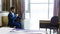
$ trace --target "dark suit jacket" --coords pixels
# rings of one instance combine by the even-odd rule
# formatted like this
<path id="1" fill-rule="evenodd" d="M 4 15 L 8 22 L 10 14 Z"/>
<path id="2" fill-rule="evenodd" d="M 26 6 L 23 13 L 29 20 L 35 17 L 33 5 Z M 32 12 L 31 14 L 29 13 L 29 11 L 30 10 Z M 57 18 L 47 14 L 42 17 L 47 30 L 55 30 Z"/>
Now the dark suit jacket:
<path id="1" fill-rule="evenodd" d="M 16 14 L 14 14 L 14 17 L 11 12 L 9 12 L 8 17 L 8 26 L 11 25 L 12 25 L 12 23 L 16 22 L 16 20 L 15 22 L 16 18 L 20 18 L 21 20 L 21 16 L 16 17 Z"/>

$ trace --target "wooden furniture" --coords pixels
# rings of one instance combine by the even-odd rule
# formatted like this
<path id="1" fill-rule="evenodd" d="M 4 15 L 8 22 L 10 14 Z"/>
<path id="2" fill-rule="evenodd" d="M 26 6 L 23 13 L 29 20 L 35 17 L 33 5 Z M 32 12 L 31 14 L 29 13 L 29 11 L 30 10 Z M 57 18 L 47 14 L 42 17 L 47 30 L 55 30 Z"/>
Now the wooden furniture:
<path id="1" fill-rule="evenodd" d="M 48 26 L 50 22 L 50 20 L 40 20 L 40 24 L 39 22 L 40 26 L 40 28 L 46 28 L 47 24 Z M 48 28 L 48 27 L 47 26 L 47 28 Z"/>
<path id="2" fill-rule="evenodd" d="M 40 20 L 40 24 L 41 28 L 46 28 L 44 27 L 48 25 L 49 23 L 50 25 L 50 20 Z M 60 25 L 60 20 L 59 23 Z"/>
<path id="3" fill-rule="evenodd" d="M 50 20 L 40 20 L 40 28 L 46 28 L 47 25 L 50 24 Z M 58 23 L 59 23 L 59 34 L 60 34 L 60 19 Z M 47 28 L 48 28 L 48 27 L 47 26 Z"/>
<path id="4" fill-rule="evenodd" d="M 3 28 L 4 26 L 8 26 L 8 16 L 2 16 L 2 24 Z"/>
<path id="5" fill-rule="evenodd" d="M 8 13 L 10 12 L 5 11 L 1 11 L 0 14 L 0 26 L 7 26 L 8 22 Z"/>

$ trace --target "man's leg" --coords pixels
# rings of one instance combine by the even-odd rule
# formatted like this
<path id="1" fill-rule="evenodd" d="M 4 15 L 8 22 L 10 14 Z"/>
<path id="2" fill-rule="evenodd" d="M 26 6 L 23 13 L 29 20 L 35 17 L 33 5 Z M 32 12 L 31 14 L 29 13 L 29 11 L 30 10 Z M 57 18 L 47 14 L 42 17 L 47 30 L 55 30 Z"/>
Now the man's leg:
<path id="1" fill-rule="evenodd" d="M 22 27 L 21 23 L 17 22 L 16 22 L 13 24 L 17 27 L 16 28 L 22 29 Z"/>

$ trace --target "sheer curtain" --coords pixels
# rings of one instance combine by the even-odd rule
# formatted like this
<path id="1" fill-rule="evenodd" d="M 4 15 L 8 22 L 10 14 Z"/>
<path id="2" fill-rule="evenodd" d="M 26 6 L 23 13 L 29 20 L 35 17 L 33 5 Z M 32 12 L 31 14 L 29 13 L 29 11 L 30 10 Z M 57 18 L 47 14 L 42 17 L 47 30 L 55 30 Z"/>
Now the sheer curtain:
<path id="1" fill-rule="evenodd" d="M 34 30 L 38 30 L 39 28 L 39 24 L 40 22 L 38 21 L 43 20 L 51 20 L 49 19 L 53 16 L 54 4 L 54 0 L 30 0 L 30 13 L 31 11 L 30 15 L 31 13 L 30 25 L 30 29 Z"/>
<path id="2" fill-rule="evenodd" d="M 54 0 L 54 16 L 58 16 L 59 6 L 59 0 Z"/>
<path id="3" fill-rule="evenodd" d="M 2 0 L 0 0 L 0 11 L 2 11 Z"/>
<path id="4" fill-rule="evenodd" d="M 53 11 L 54 11 L 54 0 L 25 0 L 25 18 L 26 20 L 25 20 L 26 22 L 25 22 L 25 26 L 27 26 L 26 28 L 33 29 L 33 30 L 38 30 L 39 29 L 39 20 L 50 20 L 53 15 Z M 27 25 L 28 25 L 28 26 Z"/>

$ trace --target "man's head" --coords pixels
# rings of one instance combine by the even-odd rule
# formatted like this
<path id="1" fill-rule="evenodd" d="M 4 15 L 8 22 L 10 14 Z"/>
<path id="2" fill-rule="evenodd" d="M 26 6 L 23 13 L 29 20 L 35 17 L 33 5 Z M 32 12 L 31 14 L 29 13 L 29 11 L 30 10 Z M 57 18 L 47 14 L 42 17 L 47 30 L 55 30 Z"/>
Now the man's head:
<path id="1" fill-rule="evenodd" d="M 11 7 L 10 10 L 11 8 L 11 12 L 15 13 L 15 7 Z"/>

